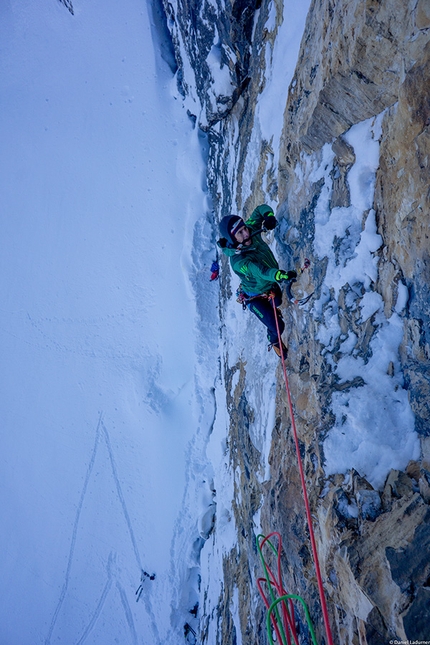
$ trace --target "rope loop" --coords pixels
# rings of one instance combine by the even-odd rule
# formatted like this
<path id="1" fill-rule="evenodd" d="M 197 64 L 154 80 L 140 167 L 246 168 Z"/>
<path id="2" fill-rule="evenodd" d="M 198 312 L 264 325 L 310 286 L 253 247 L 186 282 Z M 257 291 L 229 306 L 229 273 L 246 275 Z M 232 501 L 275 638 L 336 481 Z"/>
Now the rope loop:
<path id="1" fill-rule="evenodd" d="M 257 586 L 268 611 L 266 624 L 269 641 L 273 645 L 272 626 L 276 636 L 276 642 L 285 645 L 299 645 L 299 636 L 296 626 L 295 610 L 293 600 L 299 601 L 302 605 L 313 645 L 317 645 L 315 633 L 307 606 L 303 599 L 297 595 L 287 593 L 283 585 L 281 567 L 282 539 L 278 532 L 273 532 L 266 537 L 262 535 L 257 535 L 257 547 L 266 577 L 257 579 Z M 269 566 L 266 559 L 263 555 L 263 548 L 267 543 L 277 558 L 276 575 Z M 275 535 L 279 541 L 277 550 L 271 540 Z M 263 589 L 263 582 L 267 585 L 268 595 Z M 277 608 L 281 603 L 282 618 Z"/>

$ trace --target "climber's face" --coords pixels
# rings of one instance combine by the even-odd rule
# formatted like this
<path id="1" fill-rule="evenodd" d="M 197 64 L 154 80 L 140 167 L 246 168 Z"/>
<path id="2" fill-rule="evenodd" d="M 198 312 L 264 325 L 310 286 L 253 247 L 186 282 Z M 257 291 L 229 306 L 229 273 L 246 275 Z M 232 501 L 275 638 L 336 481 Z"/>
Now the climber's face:
<path id="1" fill-rule="evenodd" d="M 252 242 L 250 231 L 248 227 L 244 226 L 243 226 L 235 233 L 235 237 L 238 243 L 247 246 L 249 246 Z"/>

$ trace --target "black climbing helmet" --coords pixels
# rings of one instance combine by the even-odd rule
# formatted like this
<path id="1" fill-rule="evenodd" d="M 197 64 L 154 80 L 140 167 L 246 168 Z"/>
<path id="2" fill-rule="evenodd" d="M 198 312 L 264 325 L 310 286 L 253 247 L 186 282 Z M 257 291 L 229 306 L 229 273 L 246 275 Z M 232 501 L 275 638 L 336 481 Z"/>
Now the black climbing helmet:
<path id="1" fill-rule="evenodd" d="M 219 227 L 221 238 L 219 241 L 219 245 L 223 248 L 227 247 L 231 248 L 237 246 L 237 241 L 234 236 L 236 231 L 246 225 L 242 218 L 236 215 L 229 215 L 222 218 L 220 222 Z"/>

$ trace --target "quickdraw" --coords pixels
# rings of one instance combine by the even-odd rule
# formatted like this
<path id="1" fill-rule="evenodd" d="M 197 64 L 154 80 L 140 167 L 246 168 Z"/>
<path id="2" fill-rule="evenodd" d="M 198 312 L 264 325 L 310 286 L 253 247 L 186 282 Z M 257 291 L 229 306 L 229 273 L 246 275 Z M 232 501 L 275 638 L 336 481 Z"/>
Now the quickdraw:
<path id="1" fill-rule="evenodd" d="M 305 257 L 303 266 L 298 270 L 298 274 L 300 275 L 306 270 L 310 267 L 311 263 L 309 259 Z"/>
<path id="2" fill-rule="evenodd" d="M 302 298 L 297 298 L 293 295 L 292 290 L 292 284 L 296 281 L 295 277 L 294 279 L 287 281 L 285 285 L 285 289 L 287 297 L 290 302 L 295 305 L 302 306 L 306 304 L 311 298 L 314 294 L 314 291 L 310 294 Z M 308 269 L 311 264 L 309 259 L 305 258 L 303 266 L 298 269 L 297 274 L 302 275 L 304 271 Z"/>
<path id="3" fill-rule="evenodd" d="M 288 281 L 285 286 L 285 290 L 287 295 L 288 300 L 293 304 L 295 305 L 302 306 L 306 304 L 311 298 L 314 295 L 315 291 L 310 294 L 304 297 L 299 299 L 294 296 L 291 289 L 292 285 L 292 284 L 297 281 L 294 279 L 289 281 Z"/>

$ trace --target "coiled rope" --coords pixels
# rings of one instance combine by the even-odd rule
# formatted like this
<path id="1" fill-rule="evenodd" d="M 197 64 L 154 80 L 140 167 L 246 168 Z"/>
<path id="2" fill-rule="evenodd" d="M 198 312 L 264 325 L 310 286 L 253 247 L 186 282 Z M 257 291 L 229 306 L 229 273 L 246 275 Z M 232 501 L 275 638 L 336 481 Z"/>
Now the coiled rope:
<path id="1" fill-rule="evenodd" d="M 257 586 L 268 611 L 266 625 L 270 645 L 273 645 L 272 626 L 276 634 L 277 643 L 284 645 L 291 645 L 291 641 L 295 645 L 299 645 L 293 600 L 299 601 L 304 609 L 305 617 L 309 630 L 313 645 L 317 645 L 315 633 L 307 606 L 302 597 L 294 594 L 287 594 L 282 583 L 281 561 L 282 543 L 281 535 L 277 532 L 273 532 L 266 537 L 262 535 L 257 535 L 257 546 L 264 571 L 266 577 L 257 579 Z M 266 544 L 271 548 L 277 559 L 277 577 L 272 571 L 263 555 L 263 548 Z M 278 549 L 276 549 L 270 539 L 275 535 L 278 539 Z M 263 591 L 263 583 L 267 584 L 268 594 Z M 278 604 L 281 604 L 282 614 L 282 621 L 278 609 Z"/>
<path id="2" fill-rule="evenodd" d="M 282 342 L 277 315 L 275 302 L 273 296 L 271 296 L 281 354 L 281 359 L 291 421 L 292 428 L 296 451 L 304 501 L 313 557 L 315 568 L 320 599 L 328 645 L 333 645 L 333 642 L 323 584 L 313 527 L 311 514 L 305 479 L 301 456 L 291 396 L 288 378 L 282 348 Z"/>

